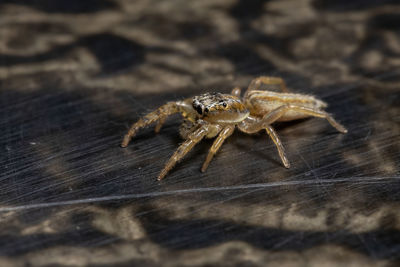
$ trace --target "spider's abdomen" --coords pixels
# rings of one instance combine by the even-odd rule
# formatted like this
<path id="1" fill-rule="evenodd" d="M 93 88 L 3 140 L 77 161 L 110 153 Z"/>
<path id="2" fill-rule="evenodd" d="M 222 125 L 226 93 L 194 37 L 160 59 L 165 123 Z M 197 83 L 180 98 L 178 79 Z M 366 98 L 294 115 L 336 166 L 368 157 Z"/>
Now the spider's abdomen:
<path id="1" fill-rule="evenodd" d="M 192 104 L 193 108 L 197 113 L 201 119 L 213 123 L 236 123 L 241 121 L 246 118 L 250 113 L 240 99 L 235 96 L 227 94 L 215 93 L 207 93 L 199 96 L 194 96 Z"/>
<path id="2" fill-rule="evenodd" d="M 250 110 L 252 116 L 256 116 L 261 117 L 282 106 L 287 105 L 295 105 L 313 109 L 320 110 L 328 106 L 327 104 L 311 95 L 298 94 L 292 93 L 278 93 L 270 91 L 250 91 L 246 97 L 246 105 Z M 279 117 L 278 121 L 287 121 L 304 118 L 308 117 L 309 115 L 305 113 L 300 112 L 293 110 L 289 110 Z"/>

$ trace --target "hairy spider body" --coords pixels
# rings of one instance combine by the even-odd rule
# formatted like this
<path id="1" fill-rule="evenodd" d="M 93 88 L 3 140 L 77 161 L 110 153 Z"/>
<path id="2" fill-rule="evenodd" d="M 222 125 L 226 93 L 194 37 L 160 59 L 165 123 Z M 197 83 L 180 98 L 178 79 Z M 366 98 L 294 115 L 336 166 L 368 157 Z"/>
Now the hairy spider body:
<path id="1" fill-rule="evenodd" d="M 180 134 L 185 140 L 168 161 L 158 177 L 159 180 L 163 179 L 166 175 L 175 165 L 180 160 L 199 142 L 204 138 L 216 138 L 201 169 L 204 173 L 215 154 L 220 148 L 225 140 L 233 133 L 236 127 L 243 132 L 250 134 L 265 130 L 276 146 L 284 167 L 289 168 L 290 164 L 287 158 L 282 144 L 271 124 L 277 121 L 288 121 L 313 116 L 327 119 L 330 124 L 340 132 L 344 133 L 348 131 L 330 115 L 323 110 L 328 104 L 312 96 L 300 94 L 288 93 L 283 79 L 276 77 L 258 77 L 251 82 L 243 98 L 240 98 L 240 88 L 234 88 L 230 94 L 214 93 L 207 93 L 180 101 L 169 102 L 143 117 L 133 124 L 123 139 L 121 146 L 126 147 L 139 129 L 156 122 L 155 132 L 159 132 L 167 117 L 175 113 L 179 113 L 185 118 L 180 130 Z M 273 85 L 279 85 L 282 93 L 264 90 L 260 90 L 262 84 Z"/>

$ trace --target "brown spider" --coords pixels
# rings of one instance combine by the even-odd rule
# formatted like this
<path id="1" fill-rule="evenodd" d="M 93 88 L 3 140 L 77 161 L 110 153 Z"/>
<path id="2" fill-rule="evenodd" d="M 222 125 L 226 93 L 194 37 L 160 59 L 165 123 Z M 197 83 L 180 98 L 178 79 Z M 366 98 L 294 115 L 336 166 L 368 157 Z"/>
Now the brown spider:
<path id="1" fill-rule="evenodd" d="M 274 77 L 258 77 L 251 82 L 243 98 L 240 98 L 241 88 L 234 88 L 230 94 L 208 93 L 181 101 L 169 102 L 143 117 L 133 124 L 120 145 L 125 148 L 139 129 L 156 122 L 155 133 L 159 132 L 167 117 L 179 112 L 185 119 L 180 129 L 180 134 L 185 140 L 168 161 L 159 175 L 158 180 L 162 180 L 175 165 L 180 160 L 199 142 L 205 137 L 212 138 L 217 136 L 201 169 L 204 173 L 215 154 L 220 148 L 225 140 L 233 133 L 236 127 L 243 132 L 251 134 L 264 129 L 274 142 L 284 166 L 289 169 L 290 164 L 285 154 L 283 146 L 271 124 L 277 121 L 287 121 L 304 118 L 311 116 L 324 118 L 341 133 L 347 133 L 346 128 L 334 120 L 332 116 L 323 110 L 328 104 L 310 95 L 289 93 L 282 78 Z M 279 85 L 283 93 L 261 90 L 262 84 L 273 85 Z"/>

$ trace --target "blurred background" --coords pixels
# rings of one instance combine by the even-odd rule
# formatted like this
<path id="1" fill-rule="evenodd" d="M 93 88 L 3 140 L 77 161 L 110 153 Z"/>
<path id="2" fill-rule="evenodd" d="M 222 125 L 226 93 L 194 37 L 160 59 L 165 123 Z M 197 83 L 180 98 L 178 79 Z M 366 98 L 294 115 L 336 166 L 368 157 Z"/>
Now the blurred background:
<path id="1" fill-rule="evenodd" d="M 206 0 L 198 1 L 176 0 L 84 0 L 0 0 L 0 266 L 361 266 L 400 266 L 400 2 L 395 0 L 252 0 Z M 199 170 L 213 140 L 204 140 L 160 182 L 155 179 L 166 161 L 182 141 L 179 135 L 180 116 L 173 116 L 156 136 L 152 128 L 142 130 L 125 150 L 119 144 L 128 127 L 141 116 L 166 102 L 212 91 L 227 93 L 235 86 L 245 89 L 252 79 L 260 75 L 277 76 L 285 79 L 290 91 L 314 95 L 329 103 L 328 111 L 350 131 L 345 135 L 337 133 L 324 119 L 310 119 L 275 125 L 293 167 L 284 169 L 273 143 L 264 133 L 248 135 L 238 132 L 228 139 L 204 174 Z"/>

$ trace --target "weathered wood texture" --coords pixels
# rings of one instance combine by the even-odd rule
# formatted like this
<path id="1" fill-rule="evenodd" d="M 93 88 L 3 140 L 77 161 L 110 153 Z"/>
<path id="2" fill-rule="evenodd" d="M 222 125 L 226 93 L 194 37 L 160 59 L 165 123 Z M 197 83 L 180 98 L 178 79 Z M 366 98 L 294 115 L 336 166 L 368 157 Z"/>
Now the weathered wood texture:
<path id="1" fill-rule="evenodd" d="M 333 1 L 313 0 L 248 1 L 124 0 L 80 1 L 76 0 L 34 1 L 1 0 L 0 9 L 0 266 L 265 266 L 345 266 L 395 266 L 400 264 L 400 111 L 400 6 L 397 1 L 381 0 Z M 147 112 L 168 101 L 210 91 L 228 92 L 235 86 L 246 87 L 252 78 L 262 75 L 283 76 L 292 91 L 316 95 L 331 105 L 327 109 L 350 130 L 346 135 L 338 134 L 325 120 L 313 119 L 276 125 L 292 165 L 290 169 L 283 168 L 272 141 L 263 133 L 252 136 L 236 133 L 228 139 L 205 173 L 199 171 L 212 140 L 202 142 L 160 183 L 156 178 L 164 163 L 182 141 L 178 136 L 179 116 L 172 117 L 157 136 L 151 128 L 141 131 L 127 149 L 120 149 L 119 144 L 129 125 Z"/>

